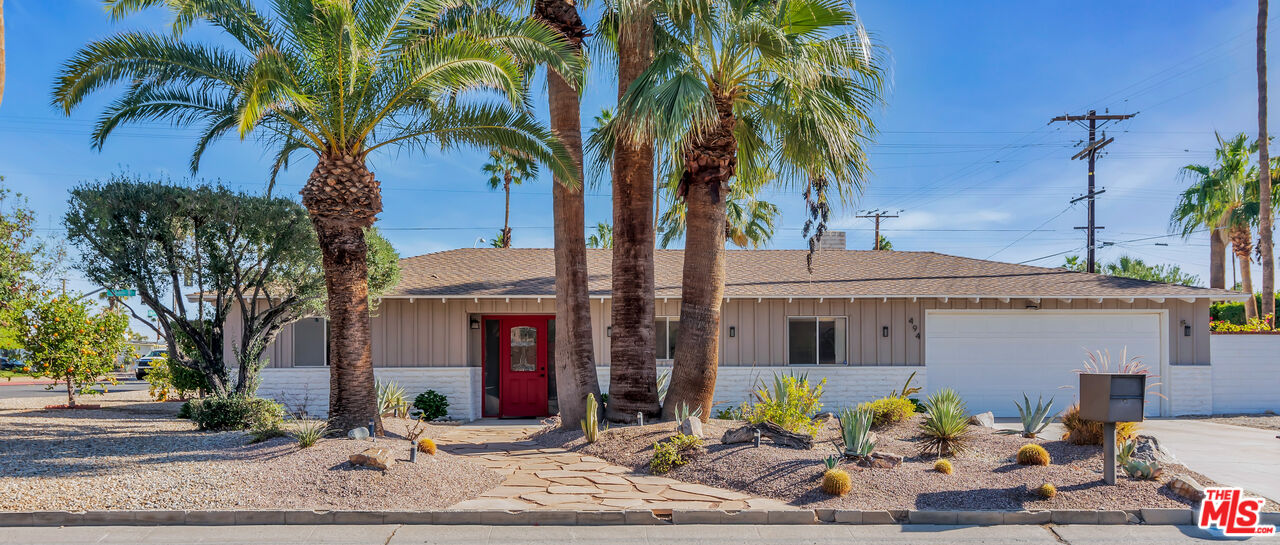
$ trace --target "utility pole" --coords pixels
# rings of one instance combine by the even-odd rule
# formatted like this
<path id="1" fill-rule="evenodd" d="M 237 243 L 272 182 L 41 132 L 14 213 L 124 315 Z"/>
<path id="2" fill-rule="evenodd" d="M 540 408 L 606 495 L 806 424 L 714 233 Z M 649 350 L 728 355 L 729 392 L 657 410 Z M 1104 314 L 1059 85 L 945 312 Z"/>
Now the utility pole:
<path id="1" fill-rule="evenodd" d="M 1089 110 L 1085 115 L 1064 115 L 1051 118 L 1050 123 L 1059 122 L 1074 122 L 1088 129 L 1088 140 L 1082 150 L 1073 156 L 1072 160 L 1088 158 L 1088 182 L 1086 195 L 1072 200 L 1072 203 L 1087 199 L 1088 203 L 1087 221 L 1088 225 L 1084 227 L 1075 227 L 1075 229 L 1087 231 L 1087 272 L 1096 274 L 1096 231 L 1104 228 L 1096 225 L 1095 216 L 1095 198 L 1106 190 L 1095 191 L 1095 168 L 1098 151 L 1114 141 L 1114 138 L 1107 138 L 1104 132 L 1100 141 L 1097 137 L 1100 120 L 1103 126 L 1110 122 L 1130 119 L 1137 114 L 1097 114 L 1095 110 Z M 1089 122 L 1085 126 L 1084 121 Z"/>
<path id="2" fill-rule="evenodd" d="M 875 228 L 873 244 L 873 250 L 880 250 L 880 224 L 882 218 L 898 218 L 898 214 L 889 214 L 888 212 L 876 210 L 877 211 L 869 211 L 864 215 L 857 215 L 856 218 L 874 218 L 875 222 Z"/>

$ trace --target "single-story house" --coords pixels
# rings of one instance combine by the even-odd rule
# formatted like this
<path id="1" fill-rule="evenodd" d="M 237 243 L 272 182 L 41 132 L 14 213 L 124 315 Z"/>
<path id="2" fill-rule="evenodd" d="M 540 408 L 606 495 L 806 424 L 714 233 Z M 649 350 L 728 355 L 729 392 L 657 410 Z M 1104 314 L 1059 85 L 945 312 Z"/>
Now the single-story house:
<path id="1" fill-rule="evenodd" d="M 806 268 L 805 250 L 728 250 L 722 314 L 717 403 L 737 404 L 749 398 L 752 386 L 778 372 L 805 372 L 810 380 L 827 379 L 824 403 L 831 410 L 882 396 L 901 387 L 911 374 L 926 393 L 948 387 L 957 390 L 972 411 L 1016 416 L 1015 400 L 1055 397 L 1056 407 L 1064 408 L 1075 399 L 1075 374 L 1090 351 L 1106 350 L 1118 364 L 1122 354 L 1141 357 L 1160 378 L 1160 394 L 1147 405 L 1151 416 L 1213 412 L 1209 311 L 1210 301 L 1242 299 L 1239 293 L 922 252 L 823 249 L 815 257 L 812 275 Z M 554 365 L 554 270 L 552 249 L 454 249 L 402 259 L 402 282 L 384 297 L 372 320 L 374 373 L 405 387 L 411 397 L 429 388 L 448 396 L 451 417 L 540 417 L 555 412 Z M 288 326 L 268 349 L 269 364 L 259 394 L 280 398 L 294 408 L 322 415 L 327 406 L 326 323 L 311 317 Z M 681 250 L 656 250 L 657 364 L 670 366 L 680 321 Z M 602 390 L 608 391 L 611 250 L 587 250 L 594 344 Z M 1280 409 L 1277 395 L 1264 394 L 1258 403 Z M 1246 360 L 1248 365 L 1275 367 L 1276 362 Z M 1233 377 L 1259 373 L 1259 367 L 1240 370 Z M 1280 374 L 1269 368 L 1262 373 L 1271 383 Z"/>

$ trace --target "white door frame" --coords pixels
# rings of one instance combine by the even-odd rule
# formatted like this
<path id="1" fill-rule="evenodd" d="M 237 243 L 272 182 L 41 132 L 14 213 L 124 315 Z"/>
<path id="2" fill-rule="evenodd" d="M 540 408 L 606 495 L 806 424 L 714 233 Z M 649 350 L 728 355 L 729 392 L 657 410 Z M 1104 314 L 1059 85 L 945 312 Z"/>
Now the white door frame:
<path id="1" fill-rule="evenodd" d="M 1157 315 L 1158 321 L 1160 354 L 1156 367 L 1159 371 L 1161 384 L 1159 389 L 1162 396 L 1159 400 L 1159 416 L 1170 416 L 1169 351 L 1169 309 L 1163 309 L 925 309 L 924 354 L 924 364 L 927 370 L 930 351 L 927 349 L 929 336 L 928 319 L 932 314 L 947 315 L 997 315 L 1001 314 L 1016 315 L 1055 314 L 1100 314 Z"/>

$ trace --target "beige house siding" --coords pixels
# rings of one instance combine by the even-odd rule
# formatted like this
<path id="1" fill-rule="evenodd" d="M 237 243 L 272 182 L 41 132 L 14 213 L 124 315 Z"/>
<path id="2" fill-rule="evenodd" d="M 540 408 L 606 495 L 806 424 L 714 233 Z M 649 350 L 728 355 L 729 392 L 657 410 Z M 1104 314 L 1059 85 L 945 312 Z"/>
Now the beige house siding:
<path id="1" fill-rule="evenodd" d="M 850 366 L 907 366 L 924 364 L 925 311 L 932 309 L 1021 309 L 1037 304 L 1022 298 L 1005 302 L 998 299 L 887 299 L 774 299 L 734 298 L 723 304 L 721 330 L 721 366 L 753 366 L 784 365 L 787 360 L 787 317 L 792 316 L 838 316 L 847 318 L 847 356 Z M 459 367 L 480 365 L 481 330 L 469 329 L 470 318 L 488 314 L 554 314 L 553 299 L 417 299 L 384 299 L 373 319 L 373 360 L 375 367 Z M 1161 302 L 1138 298 L 1131 303 L 1116 299 L 1076 299 L 1069 301 L 1045 298 L 1038 303 L 1039 309 L 1147 309 L 1168 310 L 1170 364 L 1209 364 L 1208 299 L 1198 299 L 1191 303 L 1171 298 Z M 611 324 L 611 300 L 591 299 L 593 338 L 598 364 L 609 363 L 609 344 L 605 329 Z M 292 326 L 287 326 L 267 350 L 270 367 L 292 367 Z M 660 298 L 656 303 L 656 316 L 679 316 L 679 298 Z M 225 353 L 230 362 L 231 344 L 239 336 L 239 316 L 233 315 L 227 326 L 228 342 Z M 1184 336 L 1183 321 L 1192 327 L 1192 336 Z M 736 327 L 736 336 L 729 338 L 728 327 Z M 890 327 L 888 338 L 881 335 L 884 326 Z M 1159 355 L 1144 355 L 1150 360 Z"/>

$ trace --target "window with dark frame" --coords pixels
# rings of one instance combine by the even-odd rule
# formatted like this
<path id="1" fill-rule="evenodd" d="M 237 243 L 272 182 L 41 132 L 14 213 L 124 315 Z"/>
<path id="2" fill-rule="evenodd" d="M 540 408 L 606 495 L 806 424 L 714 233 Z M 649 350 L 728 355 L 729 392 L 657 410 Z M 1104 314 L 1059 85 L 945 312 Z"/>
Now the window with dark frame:
<path id="1" fill-rule="evenodd" d="M 789 317 L 787 330 L 788 340 L 788 365 L 820 365 L 847 364 L 846 353 L 847 317 L 837 317 L 806 316 L 808 317 Z"/>
<path id="2" fill-rule="evenodd" d="M 655 320 L 655 327 L 656 337 L 655 341 L 656 349 L 656 360 L 670 360 L 674 358 L 675 349 L 679 324 L 679 317 L 657 317 Z"/>

